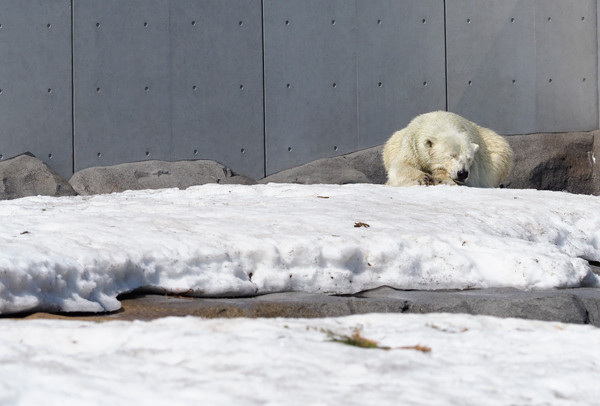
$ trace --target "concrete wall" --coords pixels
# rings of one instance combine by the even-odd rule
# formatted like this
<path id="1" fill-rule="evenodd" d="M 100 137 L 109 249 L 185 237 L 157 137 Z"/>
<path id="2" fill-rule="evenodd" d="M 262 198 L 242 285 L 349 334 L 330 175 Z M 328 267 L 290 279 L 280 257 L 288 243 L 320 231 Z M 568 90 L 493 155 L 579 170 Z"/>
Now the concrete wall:
<path id="1" fill-rule="evenodd" d="M 380 144 L 418 113 L 445 108 L 504 134 L 597 130 L 598 126 L 598 0 L 137 0 L 0 0 L 0 161 L 29 150 L 67 178 L 74 170 L 138 160 L 214 159 L 256 179 L 318 158 L 343 154 Z"/>

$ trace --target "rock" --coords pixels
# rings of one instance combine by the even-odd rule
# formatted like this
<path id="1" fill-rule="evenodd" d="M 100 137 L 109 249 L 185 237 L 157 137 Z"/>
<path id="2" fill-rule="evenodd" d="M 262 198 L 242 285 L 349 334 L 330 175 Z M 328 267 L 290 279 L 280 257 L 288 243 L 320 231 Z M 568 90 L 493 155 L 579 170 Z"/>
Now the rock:
<path id="1" fill-rule="evenodd" d="M 342 156 L 343 159 L 347 162 L 349 166 L 365 174 L 371 183 L 378 184 L 384 184 L 387 180 L 387 176 L 383 162 L 382 153 L 383 149 L 383 145 L 370 148 Z"/>
<path id="2" fill-rule="evenodd" d="M 231 169 L 214 161 L 206 160 L 180 161 L 174 162 L 152 160 L 139 162 L 122 164 L 106 167 L 92 167 L 77 172 L 71 177 L 70 182 L 74 189 L 81 195 L 102 194 L 132 190 L 170 188 L 176 188 L 184 189 L 192 186 L 210 183 L 233 184 L 256 184 L 254 180 L 248 177 L 234 173 Z"/>
<path id="3" fill-rule="evenodd" d="M 575 290 L 577 299 L 580 300 L 582 306 L 586 312 L 589 324 L 600 327 L 600 293 L 599 289 L 593 289 L 590 288 L 586 289 L 579 289 Z"/>
<path id="4" fill-rule="evenodd" d="M 600 289 L 588 288 L 536 291 L 523 291 L 509 288 L 456 291 L 404 291 L 383 287 L 353 295 L 333 296 L 322 294 L 295 292 L 276 293 L 244 298 L 197 298 L 138 293 L 120 296 L 122 311 L 101 315 L 82 316 L 62 314 L 34 313 L 27 318 L 79 318 L 89 320 L 145 320 L 171 316 L 224 317 L 299 317 L 303 318 L 330 317 L 370 313 L 422 313 L 443 312 L 543 320 L 582 324 L 590 324 L 600 327 Z"/>
<path id="5" fill-rule="evenodd" d="M 581 133 L 539 134 L 506 136 L 515 154 L 515 165 L 510 175 L 503 183 L 505 187 L 521 189 L 529 188 L 533 189 L 563 191 L 582 194 L 600 194 L 600 175 L 598 175 L 600 162 L 597 161 L 600 140 L 598 132 Z"/>
<path id="6" fill-rule="evenodd" d="M 388 301 L 392 303 L 405 302 L 404 312 L 413 313 L 428 313 L 435 312 L 462 313 L 503 317 L 513 317 L 549 321 L 558 321 L 571 323 L 600 325 L 600 289 L 585 288 L 541 291 L 525 291 L 509 288 L 458 291 L 401 291 L 385 287 L 362 293 L 358 296 L 369 300 Z"/>
<path id="7" fill-rule="evenodd" d="M 42 161 L 38 159 L 32 154 L 28 152 L 26 153 L 4 161 L 0 162 L 0 200 L 14 199 L 23 197 L 40 195 L 57 197 L 62 196 L 74 196 L 76 193 L 69 183 Z"/>
<path id="8" fill-rule="evenodd" d="M 339 184 L 362 183 L 370 183 L 369 178 L 362 172 L 354 168 L 342 157 L 336 157 L 317 160 L 304 165 L 279 172 L 262 179 L 258 182 L 264 184 L 272 182 L 279 183 L 314 184 Z"/>
<path id="9" fill-rule="evenodd" d="M 387 177 L 382 160 L 382 152 L 383 146 L 379 146 L 337 157 L 320 159 L 301 166 L 282 171 L 269 176 L 259 181 L 259 183 L 267 183 L 271 182 L 278 183 L 319 184 L 340 184 L 363 183 L 372 183 L 381 184 L 385 183 Z"/>

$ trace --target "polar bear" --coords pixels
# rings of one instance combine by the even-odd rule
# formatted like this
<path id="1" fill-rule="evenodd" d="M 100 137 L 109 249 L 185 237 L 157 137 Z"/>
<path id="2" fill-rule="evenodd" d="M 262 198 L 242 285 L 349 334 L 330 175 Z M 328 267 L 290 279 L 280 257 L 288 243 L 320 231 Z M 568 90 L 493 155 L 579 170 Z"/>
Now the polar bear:
<path id="1" fill-rule="evenodd" d="M 383 159 L 388 178 L 387 185 L 398 186 L 446 184 L 451 185 L 463 185 L 475 187 L 498 187 L 510 172 L 513 162 L 513 153 L 507 141 L 492 130 L 480 126 L 454 113 L 442 111 L 436 111 L 417 116 L 403 129 L 394 133 L 384 146 Z"/>

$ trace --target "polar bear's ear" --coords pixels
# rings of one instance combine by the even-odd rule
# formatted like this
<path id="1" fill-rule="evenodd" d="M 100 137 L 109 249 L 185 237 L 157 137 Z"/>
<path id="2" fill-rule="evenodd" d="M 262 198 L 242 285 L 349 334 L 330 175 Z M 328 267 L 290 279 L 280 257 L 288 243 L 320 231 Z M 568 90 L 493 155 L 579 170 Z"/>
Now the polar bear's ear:
<path id="1" fill-rule="evenodd" d="M 478 151 L 479 147 L 479 145 L 475 143 L 471 143 L 472 149 L 473 147 L 473 152 L 476 153 Z"/>

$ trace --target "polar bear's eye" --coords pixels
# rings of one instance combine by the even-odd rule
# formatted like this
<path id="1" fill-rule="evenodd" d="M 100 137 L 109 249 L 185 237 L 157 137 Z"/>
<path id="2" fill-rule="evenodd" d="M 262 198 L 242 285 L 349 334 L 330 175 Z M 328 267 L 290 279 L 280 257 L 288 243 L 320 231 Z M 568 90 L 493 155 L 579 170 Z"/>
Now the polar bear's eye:
<path id="1" fill-rule="evenodd" d="M 453 153 L 449 155 L 451 156 L 450 157 L 454 159 L 458 158 L 458 154 L 454 153 Z"/>

